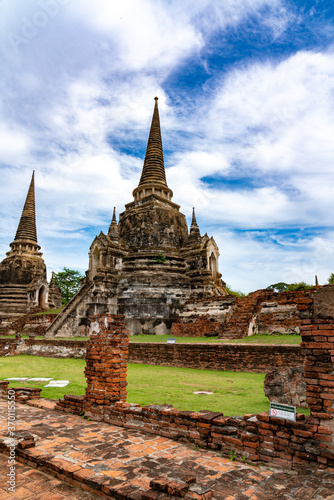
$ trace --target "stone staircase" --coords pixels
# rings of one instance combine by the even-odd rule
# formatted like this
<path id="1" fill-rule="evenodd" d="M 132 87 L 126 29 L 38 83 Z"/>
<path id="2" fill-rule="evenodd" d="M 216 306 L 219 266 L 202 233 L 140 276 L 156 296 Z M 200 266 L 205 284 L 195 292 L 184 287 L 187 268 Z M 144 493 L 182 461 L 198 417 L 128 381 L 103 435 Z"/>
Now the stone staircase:
<path id="1" fill-rule="evenodd" d="M 260 296 L 263 295 L 263 289 L 250 294 L 246 297 L 241 298 L 237 298 L 230 310 L 226 318 L 221 338 L 227 339 L 240 338 L 256 333 L 257 325 L 257 316 L 259 308 L 259 304 L 261 299 Z"/>
<path id="2" fill-rule="evenodd" d="M 68 319 L 70 315 L 75 313 L 77 307 L 82 300 L 92 289 L 94 285 L 90 282 L 86 282 L 81 288 L 74 296 L 66 305 L 51 324 L 45 331 L 45 337 L 50 338 L 54 337 L 62 326 Z"/>

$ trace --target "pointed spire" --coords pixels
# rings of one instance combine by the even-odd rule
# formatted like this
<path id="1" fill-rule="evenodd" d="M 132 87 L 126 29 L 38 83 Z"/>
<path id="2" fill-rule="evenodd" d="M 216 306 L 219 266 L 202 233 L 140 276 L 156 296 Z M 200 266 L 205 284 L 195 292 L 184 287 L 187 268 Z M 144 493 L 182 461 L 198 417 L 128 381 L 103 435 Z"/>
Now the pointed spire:
<path id="1" fill-rule="evenodd" d="M 189 241 L 192 242 L 193 242 L 200 239 L 201 237 L 199 228 L 197 222 L 195 214 L 195 209 L 193 206 L 192 219 L 192 220 L 190 228 Z"/>
<path id="2" fill-rule="evenodd" d="M 54 272 L 52 272 L 51 281 L 50 279 L 49 288 L 49 292 L 53 290 L 55 290 Z"/>
<path id="3" fill-rule="evenodd" d="M 108 234 L 109 237 L 113 240 L 119 240 L 119 233 L 118 226 L 116 218 L 116 207 L 114 207 L 113 211 L 113 215 L 111 223 L 109 227 Z"/>
<path id="4" fill-rule="evenodd" d="M 30 185 L 23 210 L 14 241 L 21 240 L 29 240 L 37 243 L 36 219 L 35 212 L 35 200 L 34 177 L 34 170 L 32 176 Z"/>
<path id="5" fill-rule="evenodd" d="M 155 97 L 155 103 L 151 126 L 149 135 L 144 164 L 139 184 L 140 187 L 143 183 L 154 182 L 162 183 L 167 186 L 164 164 L 163 152 L 161 136 L 160 123 L 158 105 L 158 97 Z"/>
<path id="6" fill-rule="evenodd" d="M 165 171 L 161 136 L 158 103 L 158 98 L 155 96 L 155 103 L 151 126 L 148 141 L 144 163 L 139 185 L 133 192 L 134 199 L 137 201 L 152 195 L 164 198 L 166 200 L 170 201 L 173 196 L 173 191 L 167 186 Z"/>
<path id="7" fill-rule="evenodd" d="M 198 226 L 195 214 L 195 209 L 193 206 L 192 219 L 191 228 L 196 228 L 194 227 L 198 228 Z"/>

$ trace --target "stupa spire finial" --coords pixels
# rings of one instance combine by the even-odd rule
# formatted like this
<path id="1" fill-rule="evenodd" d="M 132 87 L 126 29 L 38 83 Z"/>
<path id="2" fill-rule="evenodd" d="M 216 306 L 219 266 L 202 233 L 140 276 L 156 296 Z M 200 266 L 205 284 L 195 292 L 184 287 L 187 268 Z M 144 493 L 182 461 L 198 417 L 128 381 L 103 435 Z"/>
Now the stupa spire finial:
<path id="1" fill-rule="evenodd" d="M 34 176 L 34 170 L 24 206 L 19 224 L 16 233 L 14 241 L 21 240 L 29 240 L 37 243 L 36 217 L 35 212 L 35 199 Z"/>
<path id="2" fill-rule="evenodd" d="M 110 226 L 109 225 L 108 235 L 112 240 L 119 241 L 119 233 L 118 226 L 116 218 L 116 207 L 114 207 L 113 212 L 112 220 Z"/>
<path id="3" fill-rule="evenodd" d="M 151 125 L 143 168 L 139 184 L 139 186 L 148 182 L 157 182 L 162 183 L 167 186 L 164 164 L 163 150 L 162 145 L 160 123 L 158 104 L 158 97 L 155 97 L 155 105 Z"/>

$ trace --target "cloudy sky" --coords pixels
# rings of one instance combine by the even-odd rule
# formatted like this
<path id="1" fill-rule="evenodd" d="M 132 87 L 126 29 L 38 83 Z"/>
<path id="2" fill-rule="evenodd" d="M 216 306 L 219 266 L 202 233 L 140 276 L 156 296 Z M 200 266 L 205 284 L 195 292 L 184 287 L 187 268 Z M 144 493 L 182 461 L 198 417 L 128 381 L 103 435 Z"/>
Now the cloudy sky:
<path id="1" fill-rule="evenodd" d="M 38 237 L 49 272 L 65 266 L 83 271 L 87 270 L 89 247 L 96 234 L 107 231 L 114 206 L 122 213 L 139 181 L 154 104 L 154 96 L 158 96 L 168 185 L 174 192 L 174 199 L 189 220 L 194 205 L 201 232 L 214 236 L 220 249 L 220 271 L 231 288 L 249 292 L 283 280 L 289 283 L 303 280 L 312 284 L 316 273 L 322 285 L 334 269 L 334 11 L 333 1 L 223 0 L 0 0 L 0 259 L 4 258 L 15 235 L 32 172 L 36 170 L 36 198 Z"/>

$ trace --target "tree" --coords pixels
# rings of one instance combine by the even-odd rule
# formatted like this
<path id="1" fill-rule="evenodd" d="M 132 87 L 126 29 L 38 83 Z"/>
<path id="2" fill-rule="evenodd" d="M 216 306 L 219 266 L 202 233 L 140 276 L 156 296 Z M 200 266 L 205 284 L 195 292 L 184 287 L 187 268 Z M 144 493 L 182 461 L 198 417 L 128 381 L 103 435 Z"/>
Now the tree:
<path id="1" fill-rule="evenodd" d="M 80 288 L 80 280 L 85 277 L 77 270 L 72 270 L 68 268 L 64 267 L 62 271 L 54 274 L 55 285 L 60 287 L 62 295 L 62 305 L 66 305 L 76 293 Z"/>
<path id="2" fill-rule="evenodd" d="M 283 282 L 278 282 L 280 283 L 273 284 L 266 288 L 269 289 L 274 289 L 275 292 L 279 292 L 286 291 L 289 285 L 287 283 Z"/>
<path id="3" fill-rule="evenodd" d="M 274 289 L 275 292 L 290 291 L 294 291 L 311 289 L 314 287 L 304 282 L 302 282 L 289 284 L 282 282 L 278 282 L 280 283 L 273 284 L 266 288 L 270 289 Z"/>
<path id="4" fill-rule="evenodd" d="M 331 274 L 328 280 L 328 284 L 334 284 L 334 273 L 331 273 Z"/>

